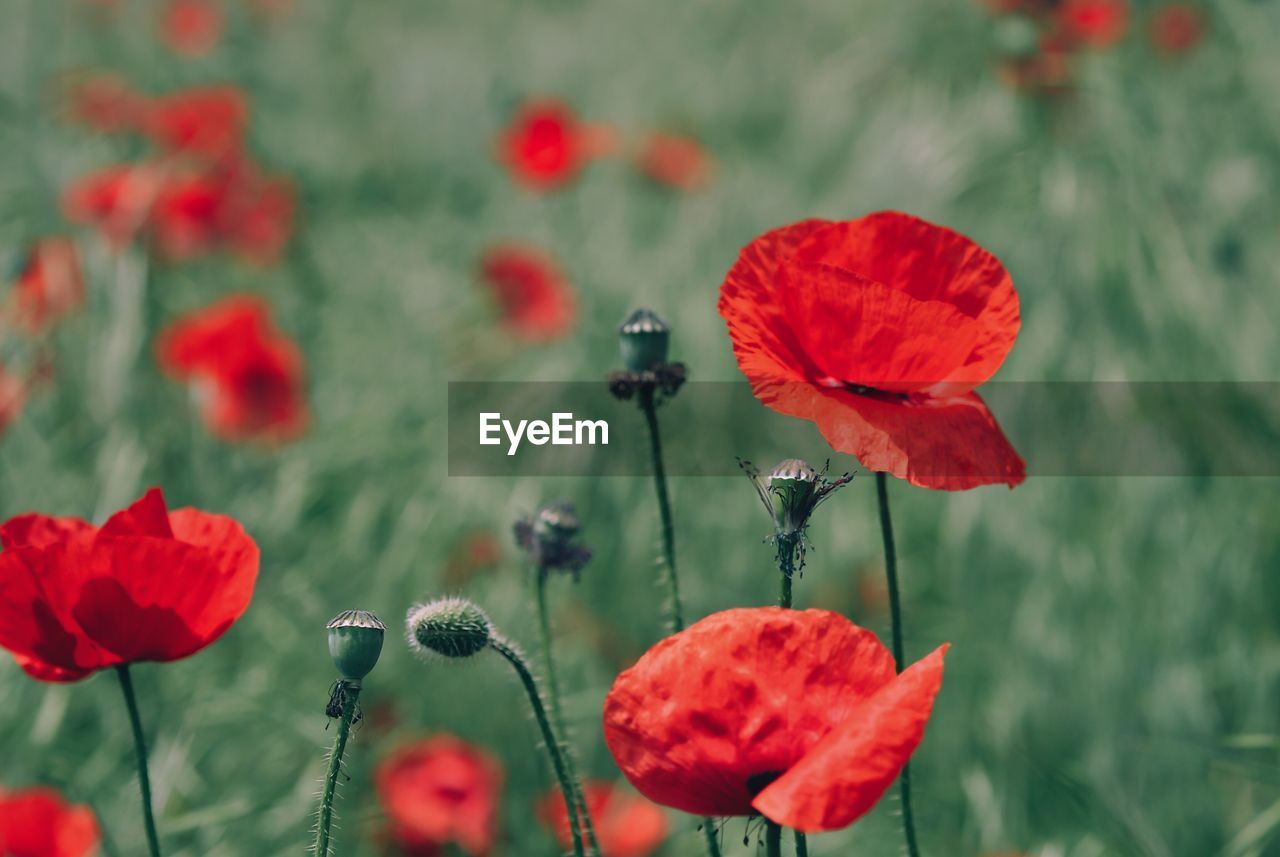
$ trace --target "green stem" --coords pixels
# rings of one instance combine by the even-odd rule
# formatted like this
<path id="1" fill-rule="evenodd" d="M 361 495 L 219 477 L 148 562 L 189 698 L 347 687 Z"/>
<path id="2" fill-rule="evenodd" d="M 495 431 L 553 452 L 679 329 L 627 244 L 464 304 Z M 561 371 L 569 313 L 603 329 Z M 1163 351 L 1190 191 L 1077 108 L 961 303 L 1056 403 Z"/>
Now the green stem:
<path id="1" fill-rule="evenodd" d="M 343 756 L 350 733 L 361 685 L 357 682 L 346 681 L 346 697 L 333 748 L 330 754 L 327 774 L 323 789 L 314 850 L 316 857 L 328 857 L 333 806 Z"/>
<path id="2" fill-rule="evenodd" d="M 547 715 L 536 681 L 518 651 L 505 639 L 495 636 L 490 642 L 490 646 L 507 660 L 515 670 L 525 688 L 532 709 L 546 746 L 565 801 L 570 827 L 575 857 L 585 857 L 576 800 L 577 791 L 576 783 L 571 780 L 562 750 Z"/>
<path id="3" fill-rule="evenodd" d="M 661 520 L 664 557 L 669 595 L 669 622 L 671 633 L 683 630 L 683 619 L 676 564 L 673 519 L 667 487 L 661 440 L 654 398 L 654 388 L 649 384 L 640 389 L 640 405 L 645 417 L 651 444 L 651 454 L 655 485 Z"/>
<path id="4" fill-rule="evenodd" d="M 569 734 L 564 720 L 559 685 L 553 652 L 551 629 L 546 591 L 546 583 L 549 576 L 545 568 L 537 568 L 535 572 L 536 581 L 535 585 L 544 670 L 546 671 L 552 722 L 562 748 L 571 783 L 575 789 L 575 803 L 592 850 L 598 855 L 601 851 L 576 769 L 576 764 L 569 742 Z"/>
<path id="5" fill-rule="evenodd" d="M 782 830 L 781 826 L 771 821 L 766 820 L 766 835 L 765 839 L 766 849 L 766 857 L 781 857 L 781 836 Z"/>
<path id="6" fill-rule="evenodd" d="M 116 671 L 122 689 L 132 728 L 136 755 L 145 829 L 151 857 L 160 857 L 159 839 L 153 816 L 151 790 L 147 762 L 147 750 L 128 664 L 117 666 Z"/>
<path id="7" fill-rule="evenodd" d="M 889 503 L 886 473 L 876 472 L 876 481 L 879 512 L 884 548 L 886 574 L 891 620 L 893 654 L 897 671 L 901 673 L 905 666 L 903 636 L 896 553 Z M 904 831 L 908 857 L 919 857 L 911 799 L 910 763 L 903 766 L 899 781 Z"/>
<path id="8" fill-rule="evenodd" d="M 797 857 L 807 857 L 807 842 L 805 834 L 799 831 L 795 831 L 795 839 L 796 853 Z"/>
<path id="9" fill-rule="evenodd" d="M 794 561 L 795 537 L 787 535 L 778 535 L 777 540 L 777 559 L 780 575 L 780 585 L 779 606 L 783 608 L 791 608 L 793 604 L 793 579 L 795 574 Z"/>

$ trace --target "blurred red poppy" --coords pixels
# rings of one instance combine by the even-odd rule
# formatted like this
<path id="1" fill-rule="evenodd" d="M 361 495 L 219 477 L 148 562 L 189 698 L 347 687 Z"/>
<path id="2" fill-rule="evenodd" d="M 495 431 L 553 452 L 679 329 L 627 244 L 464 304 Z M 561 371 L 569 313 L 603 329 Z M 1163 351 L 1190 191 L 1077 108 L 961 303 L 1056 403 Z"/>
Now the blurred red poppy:
<path id="1" fill-rule="evenodd" d="M 103 133 L 118 133 L 136 129 L 148 104 L 146 97 L 136 93 L 121 77 L 103 72 L 72 76 L 65 86 L 64 107 L 67 119 Z"/>
<path id="2" fill-rule="evenodd" d="M 896 778 L 922 738 L 942 678 L 944 645 L 896 676 L 892 654 L 870 633 L 838 614 L 820 610 L 799 611 L 768 607 L 733 609 L 717 613 L 658 643 L 618 677 L 606 699 L 604 713 L 605 740 L 622 771 L 640 792 L 657 803 L 701 816 L 761 816 L 804 832 L 843 829 L 872 808 Z"/>
<path id="3" fill-rule="evenodd" d="M 1204 35 L 1205 27 L 1202 15 L 1196 8 L 1186 5 L 1169 5 L 1158 10 L 1152 19 L 1149 32 L 1152 43 L 1164 54 L 1174 56 L 1186 53 L 1196 46 Z"/>
<path id="4" fill-rule="evenodd" d="M 236 154 L 241 150 L 250 115 L 249 102 L 241 90 L 233 86 L 222 85 L 183 89 L 155 99 L 148 106 L 142 119 L 142 131 L 162 150 L 217 159 Z"/>
<path id="5" fill-rule="evenodd" d="M 526 103 L 518 110 L 510 125 L 501 135 L 499 141 L 499 156 L 517 182 L 538 190 L 551 190 L 570 182 L 589 161 L 609 153 L 616 148 L 615 134 L 607 126 L 582 124 L 569 106 L 557 101 L 543 100 Z"/>
<path id="6" fill-rule="evenodd" d="M 375 787 L 390 824 L 390 834 L 397 845 L 412 857 L 433 857 L 452 844 L 473 857 L 485 857 L 492 849 L 496 838 L 497 812 L 503 776 L 500 765 L 485 752 L 450 735 L 438 735 L 399 748 L 378 764 L 374 776 Z"/>
<path id="7" fill-rule="evenodd" d="M 10 298 L 12 317 L 30 332 L 37 333 L 47 329 L 79 306 L 83 300 L 83 279 L 77 250 L 73 241 L 67 237 L 55 236 L 39 240 L 33 244 L 25 265 L 14 283 Z"/>
<path id="8" fill-rule="evenodd" d="M 886 472 L 925 487 L 956 491 L 994 482 L 1015 486 L 1025 479 L 1025 466 L 974 389 L 996 372 L 1014 343 L 1020 323 L 1018 300 L 1008 273 L 994 256 L 960 234 L 900 212 L 880 212 L 847 222 L 808 220 L 768 232 L 745 247 L 722 285 L 719 309 L 727 324 L 739 365 L 759 399 L 775 411 L 813 421 L 835 450 L 857 456 L 869 470 Z"/>
<path id="9" fill-rule="evenodd" d="M 655 132 L 644 141 L 637 159 L 637 165 L 642 173 L 657 183 L 683 191 L 693 191 L 709 183 L 714 167 L 712 160 L 703 147 L 693 138 L 667 132 Z"/>
<path id="10" fill-rule="evenodd" d="M 206 57 L 214 49 L 221 38 L 224 26 L 223 12 L 215 0 L 168 0 L 161 19 L 161 35 L 164 42 L 174 53 L 190 58 Z"/>
<path id="11" fill-rule="evenodd" d="M 234 519 L 189 508 L 169 512 L 161 490 L 154 488 L 128 508 L 112 516 L 100 529 L 78 518 L 57 518 L 36 513 L 20 515 L 0 525 L 0 643 L 31 676 L 46 681 L 77 681 L 97 670 L 143 661 L 172 661 L 190 656 L 218 639 L 242 614 L 251 600 L 259 562 L 258 547 Z"/>
<path id="12" fill-rule="evenodd" d="M 203 419 L 213 433 L 230 441 L 255 440 L 278 442 L 293 439 L 305 428 L 308 416 L 304 395 L 302 355 L 294 343 L 277 331 L 267 305 L 254 296 L 235 295 L 180 318 L 159 334 L 157 357 L 162 369 L 176 380 L 191 384 L 198 396 Z"/>
<path id="13" fill-rule="evenodd" d="M 649 857 L 662 843 L 668 834 L 668 820 L 663 810 L 650 801 L 608 781 L 587 781 L 582 785 L 588 812 L 593 822 L 603 857 Z M 537 813 L 540 820 L 549 827 L 565 850 L 572 848 L 571 828 L 563 796 L 559 790 L 553 790 L 539 802 Z"/>
<path id="14" fill-rule="evenodd" d="M 98 824 L 91 810 L 87 806 L 70 805 L 53 789 L 37 787 L 9 793 L 0 791 L 0 854 L 4 857 L 85 857 L 97 853 L 100 836 Z"/>
<path id="15" fill-rule="evenodd" d="M 569 332 L 577 318 L 577 300 L 569 282 L 549 255 L 533 247 L 511 243 L 495 245 L 486 252 L 481 262 L 480 279 L 496 299 L 503 323 L 508 330 L 521 339 L 528 341 L 546 341 L 560 338 Z"/>
<path id="16" fill-rule="evenodd" d="M 1128 27 L 1129 9 L 1127 0 L 1064 0 L 1057 12 L 1057 22 L 1064 36 L 1080 44 L 1099 49 L 1109 47 L 1122 39 Z"/>
<path id="17" fill-rule="evenodd" d="M 164 170 L 152 165 L 136 165 L 121 164 L 104 168 L 77 179 L 65 191 L 62 198 L 63 213 L 71 222 L 93 225 L 111 246 L 120 248 L 128 244 L 144 226 L 164 179 Z"/>
<path id="18" fill-rule="evenodd" d="M 4 433 L 20 413 L 25 402 L 26 386 L 21 378 L 5 369 L 4 365 L 0 362 L 0 434 Z"/>
<path id="19" fill-rule="evenodd" d="M 293 232 L 296 205 L 293 184 L 287 180 L 265 177 L 253 172 L 244 175 L 231 185 L 226 205 L 220 215 L 220 228 L 222 236 L 231 252 L 251 263 L 262 265 L 274 264 L 282 255 Z"/>

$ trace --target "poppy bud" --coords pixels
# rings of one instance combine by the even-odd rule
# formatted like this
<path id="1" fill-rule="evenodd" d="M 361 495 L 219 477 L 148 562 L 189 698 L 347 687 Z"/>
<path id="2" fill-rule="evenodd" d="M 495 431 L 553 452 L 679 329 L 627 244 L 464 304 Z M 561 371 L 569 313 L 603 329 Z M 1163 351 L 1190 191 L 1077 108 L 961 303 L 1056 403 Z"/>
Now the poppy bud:
<path id="1" fill-rule="evenodd" d="M 327 624 L 329 650 L 335 664 L 345 679 L 359 683 L 376 665 L 383 645 L 385 626 L 373 612 L 350 610 L 339 615 Z"/>
<path id="2" fill-rule="evenodd" d="M 670 336 L 670 327 L 658 316 L 650 310 L 642 308 L 634 311 L 623 322 L 619 328 L 620 349 L 624 366 L 628 371 L 635 372 L 649 371 L 662 364 L 666 363 Z"/>
<path id="3" fill-rule="evenodd" d="M 471 601 L 460 598 L 445 598 L 417 605 L 410 609 L 406 621 L 410 647 L 421 655 L 428 656 L 432 653 L 451 658 L 467 658 L 484 650 L 492 641 L 494 634 L 492 625 L 486 613 Z"/>
<path id="4" fill-rule="evenodd" d="M 534 516 L 518 520 L 514 527 L 515 540 L 533 565 L 543 573 L 556 570 L 569 572 L 576 576 L 591 558 L 591 550 L 577 540 L 581 525 L 576 510 L 572 504 L 565 500 L 541 508 Z"/>

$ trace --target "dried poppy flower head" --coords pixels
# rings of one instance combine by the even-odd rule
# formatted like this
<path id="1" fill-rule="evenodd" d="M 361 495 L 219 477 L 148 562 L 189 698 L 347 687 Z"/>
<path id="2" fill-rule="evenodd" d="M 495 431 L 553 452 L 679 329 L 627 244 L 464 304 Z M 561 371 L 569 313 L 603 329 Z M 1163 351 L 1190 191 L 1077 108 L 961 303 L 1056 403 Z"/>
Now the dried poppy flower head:
<path id="1" fill-rule="evenodd" d="M 590 562 L 593 551 L 579 540 L 580 522 L 575 507 L 569 501 L 558 501 L 542 508 L 532 515 L 517 521 L 512 528 L 516 543 L 531 564 L 541 576 L 554 571 L 567 572 L 577 579 L 581 570 Z"/>
<path id="2" fill-rule="evenodd" d="M 1019 484 L 1025 477 L 1025 466 L 974 389 L 996 372 L 1013 344 L 1020 324 L 1018 300 L 1008 273 L 994 256 L 960 234 L 900 212 L 881 212 L 848 222 L 808 220 L 765 233 L 745 247 L 721 287 L 719 310 L 726 321 L 739 366 L 761 402 L 781 413 L 814 421 L 835 450 L 857 456 L 868 470 L 886 472 L 925 487 L 956 490 L 992 483 Z"/>
<path id="3" fill-rule="evenodd" d="M 235 295 L 180 318 L 162 332 L 157 343 L 157 357 L 162 369 L 174 379 L 192 384 L 201 400 L 201 415 L 214 434 L 228 440 L 286 441 L 299 436 L 307 422 L 301 354 L 295 344 L 277 331 L 266 304 L 253 296 Z"/>
<path id="4" fill-rule="evenodd" d="M 409 853 L 433 854 L 453 844 L 471 857 L 484 857 L 491 852 L 497 835 L 497 812 L 503 777 L 501 766 L 484 751 L 450 735 L 437 735 L 399 748 L 378 764 L 374 774 L 374 786 L 388 819 L 391 838 Z"/>
<path id="5" fill-rule="evenodd" d="M 896 676 L 892 655 L 873 635 L 838 614 L 817 610 L 797 611 L 771 607 L 734 609 L 717 613 L 658 643 L 617 678 L 604 704 L 605 741 L 624 775 L 643 795 L 660 804 L 701 816 L 747 816 L 756 814 L 804 832 L 843 829 L 872 808 L 890 786 L 920 742 L 942 679 L 945 645 Z"/>
<path id="6" fill-rule="evenodd" d="M 170 661 L 188 657 L 218 639 L 242 614 L 251 600 L 260 557 L 257 546 L 234 519 L 189 508 L 169 512 L 161 490 L 153 489 L 98 528 L 78 518 L 58 518 L 36 513 L 20 515 L 0 525 L 0 643 L 31 676 L 46 681 L 77 681 L 98 670 L 139 661 Z"/>
<path id="7" fill-rule="evenodd" d="M 587 781 L 582 784 L 583 795 L 598 838 L 602 857 L 649 857 L 662 843 L 668 835 L 668 820 L 663 810 L 650 801 L 608 781 Z M 546 794 L 538 803 L 537 814 L 540 821 L 550 829 L 564 850 L 573 848 L 571 827 L 563 795 L 556 790 Z"/>
<path id="8" fill-rule="evenodd" d="M 0 436 L 4 433 L 21 412 L 26 399 L 26 386 L 21 378 L 5 369 L 4 365 L 0 362 Z"/>
<path id="9" fill-rule="evenodd" d="M 250 114 L 248 99 L 239 88 L 227 85 L 183 89 L 155 99 L 150 103 L 142 119 L 142 132 L 158 147 L 166 152 L 187 154 L 217 159 L 236 154 L 241 150 Z"/>
<path id="10" fill-rule="evenodd" d="M 1064 0 L 1057 12 L 1057 23 L 1065 37 L 1079 44 L 1098 49 L 1110 47 L 1122 39 L 1128 27 L 1129 7 L 1127 0 Z"/>
<path id="11" fill-rule="evenodd" d="M 47 788 L 37 787 L 9 793 L 0 792 L 0 855 L 7 857 L 90 857 L 97 852 L 100 839 L 99 826 L 91 810 L 86 806 L 68 804 L 57 791 Z"/>
<path id="12" fill-rule="evenodd" d="M 210 54 L 221 38 L 224 26 L 223 12 L 215 0 L 168 0 L 161 19 L 161 36 L 166 45 L 176 54 L 190 58 L 200 58 Z"/>
<path id="13" fill-rule="evenodd" d="M 646 137 L 635 162 L 640 172 L 657 183 L 677 190 L 692 191 L 702 188 L 709 183 L 714 171 L 714 164 L 711 157 L 695 138 L 668 132 L 655 132 Z"/>
<path id="14" fill-rule="evenodd" d="M 551 257 L 538 249 L 514 243 L 503 243 L 490 248 L 481 260 L 480 281 L 491 293 L 498 304 L 504 326 L 517 337 L 528 342 L 545 342 L 563 337 L 571 330 L 577 317 L 577 299 L 569 282 Z"/>
<path id="15" fill-rule="evenodd" d="M 1202 14 L 1192 6 L 1180 4 L 1164 6 L 1151 19 L 1149 34 L 1152 42 L 1158 50 L 1169 56 L 1177 56 L 1188 52 L 1200 42 L 1205 32 L 1205 26 Z"/>
<path id="16" fill-rule="evenodd" d="M 84 294 L 83 279 L 76 245 L 69 237 L 54 236 L 42 239 L 33 244 L 26 263 L 13 285 L 11 296 L 13 314 L 19 323 L 33 334 L 45 330 L 78 307 L 83 301 Z"/>
<path id="17" fill-rule="evenodd" d="M 617 146 L 613 132 L 605 126 L 582 124 L 569 106 L 556 100 L 539 100 L 523 104 L 498 140 L 499 158 L 517 182 L 536 190 L 552 190 L 573 180 L 588 162 L 611 152 Z"/>

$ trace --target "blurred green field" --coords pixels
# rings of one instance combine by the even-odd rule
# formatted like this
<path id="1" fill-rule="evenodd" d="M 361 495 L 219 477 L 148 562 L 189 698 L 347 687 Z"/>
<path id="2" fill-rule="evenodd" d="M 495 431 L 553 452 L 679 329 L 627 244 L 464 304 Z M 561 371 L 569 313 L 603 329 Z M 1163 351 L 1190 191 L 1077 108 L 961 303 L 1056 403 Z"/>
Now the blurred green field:
<path id="1" fill-rule="evenodd" d="M 443 729 L 489 748 L 507 767 L 501 854 L 552 855 L 557 849 L 530 809 L 552 782 L 516 686 L 499 662 L 423 666 L 398 639 L 403 613 L 416 598 L 460 590 L 444 577 L 462 534 L 490 530 L 503 541 L 502 564 L 462 586 L 508 634 L 535 649 L 530 581 L 507 537 L 512 520 L 559 496 L 577 502 L 595 558 L 579 585 L 553 580 L 558 652 L 582 769 L 617 776 L 600 734 L 599 707 L 614 674 L 661 635 L 657 513 L 645 478 L 447 479 L 445 388 L 448 380 L 595 380 L 616 364 L 616 323 L 635 305 L 652 305 L 674 325 L 673 353 L 702 381 L 739 378 L 715 298 L 740 246 L 764 230 L 808 216 L 846 218 L 882 208 L 899 208 L 964 231 L 1007 263 L 1022 298 L 1023 328 L 1000 380 L 1280 380 L 1280 12 L 1271 0 L 1214 2 L 1206 42 L 1176 62 L 1157 56 L 1142 36 L 1143 4 L 1123 45 L 1083 59 L 1075 97 L 1051 106 L 998 82 L 992 19 L 977 3 L 953 0 L 693 2 L 298 0 L 293 15 L 264 31 L 232 2 L 228 35 L 207 60 L 179 61 L 155 42 L 150 4 L 127 1 L 121 22 L 97 27 L 74 0 L 0 0 L 0 248 L 16 256 L 30 237 L 62 229 L 57 194 L 76 175 L 134 154 L 130 144 L 59 123 L 51 107 L 53 83 L 68 69 L 110 68 L 151 93 L 214 80 L 240 84 L 253 98 L 252 149 L 267 166 L 299 183 L 301 227 L 283 264 L 263 271 L 217 257 L 184 266 L 150 264 L 136 249 L 116 259 L 84 231 L 89 303 L 56 332 L 54 376 L 0 441 L 0 518 L 31 509 L 100 518 L 158 483 L 172 502 L 235 515 L 262 545 L 263 568 L 252 608 L 220 643 L 186 661 L 134 669 L 149 734 L 161 832 L 170 857 L 256 857 L 304 853 L 328 743 L 323 710 L 333 675 L 323 624 L 345 608 L 373 609 L 394 629 L 364 695 L 365 710 L 393 704 L 397 725 L 358 733 L 339 803 L 338 854 L 373 854 L 380 815 L 368 778 L 373 763 L 401 739 Z M 918 828 L 931 857 L 1018 851 L 1041 857 L 1252 857 L 1280 853 L 1280 509 L 1274 479 L 1038 478 L 1021 485 L 949 495 L 892 483 L 911 659 L 951 640 L 946 684 L 913 769 Z M 313 425 L 303 440 L 271 451 L 213 440 L 152 359 L 152 333 L 178 313 L 241 290 L 263 294 L 305 351 Z M 143 852 L 127 722 L 110 676 L 61 687 L 31 681 L 5 657 L 0 665 L 0 787 L 49 782 L 96 809 L 121 857 Z M 667 125 L 691 130 L 717 159 L 710 187 L 685 196 L 650 186 L 617 159 L 591 165 L 570 188 L 541 197 L 515 187 L 493 158 L 493 138 L 528 95 L 554 95 L 630 137 Z M 773 600 L 776 584 L 766 520 L 747 479 L 674 479 L 682 582 L 689 616 Z M 838 608 L 887 638 L 887 618 L 874 594 L 881 556 L 872 479 L 860 478 L 819 510 L 797 605 Z M 549 346 L 517 346 L 497 329 L 474 272 L 480 253 L 501 238 L 532 242 L 557 255 L 581 295 L 582 316 L 572 336 Z M 900 854 L 895 797 L 848 830 L 811 838 L 813 855 Z M 665 857 L 703 853 L 692 819 L 674 817 Z M 740 818 L 725 827 L 726 855 L 751 854 Z"/>

